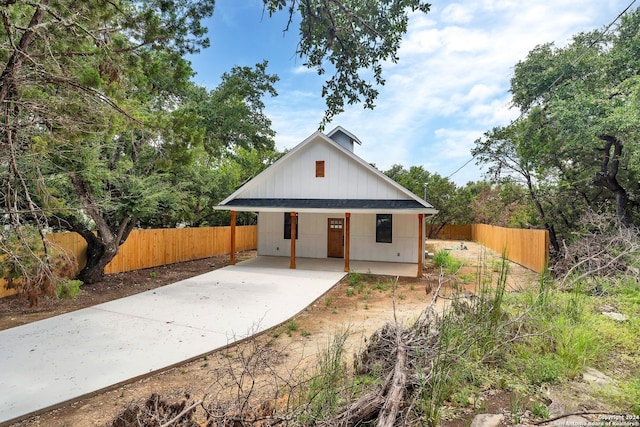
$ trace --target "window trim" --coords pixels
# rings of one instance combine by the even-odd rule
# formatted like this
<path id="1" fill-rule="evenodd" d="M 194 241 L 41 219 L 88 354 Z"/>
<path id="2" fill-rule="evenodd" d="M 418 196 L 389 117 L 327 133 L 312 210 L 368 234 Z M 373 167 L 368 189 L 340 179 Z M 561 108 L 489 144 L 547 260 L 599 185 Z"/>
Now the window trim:
<path id="1" fill-rule="evenodd" d="M 393 214 L 376 214 L 376 243 L 392 243 L 393 237 Z"/>
<path id="2" fill-rule="evenodd" d="M 325 161 L 323 160 L 318 160 L 316 161 L 315 174 L 316 178 L 324 178 L 325 176 Z"/>

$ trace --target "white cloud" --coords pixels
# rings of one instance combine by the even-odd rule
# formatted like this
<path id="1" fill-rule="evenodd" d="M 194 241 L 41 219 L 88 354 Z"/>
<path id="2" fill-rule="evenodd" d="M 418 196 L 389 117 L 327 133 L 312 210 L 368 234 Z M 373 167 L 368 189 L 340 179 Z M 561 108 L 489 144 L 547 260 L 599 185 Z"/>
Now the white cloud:
<path id="1" fill-rule="evenodd" d="M 293 74 L 313 74 L 317 73 L 317 71 L 313 69 L 307 67 L 303 65 L 300 65 L 292 69 Z"/>
<path id="2" fill-rule="evenodd" d="M 494 127 L 508 124 L 518 116 L 518 111 L 510 107 L 509 86 L 515 64 L 526 57 L 527 53 L 537 45 L 550 42 L 562 47 L 576 33 L 601 28 L 611 21 L 628 4 L 621 0 L 602 2 L 595 0 L 540 0 L 533 2 L 506 0 L 462 0 L 444 6 L 434 5 L 428 15 L 412 13 L 407 34 L 402 43 L 399 63 L 385 69 L 386 86 L 381 87 L 375 111 L 365 110 L 360 106 L 350 107 L 328 126 L 327 131 L 339 123 L 363 140 L 363 146 L 358 148 L 357 154 L 384 170 L 396 163 L 406 166 L 422 165 L 434 172 L 446 177 L 471 158 L 470 151 L 475 140 Z M 269 113 L 278 132 L 278 145 L 290 147 L 298 143 L 315 130 L 322 116 L 324 101 L 319 96 L 322 78 L 297 69 L 289 81 L 281 83 L 285 88 L 277 102 L 269 103 Z M 452 178 L 458 183 L 480 179 L 479 169 L 472 162 Z M 312 79 L 315 85 L 311 90 L 307 85 Z"/>
<path id="3" fill-rule="evenodd" d="M 472 10 L 459 3 L 454 3 L 446 6 L 443 10 L 441 14 L 443 22 L 458 23 L 467 23 L 471 21 L 473 14 Z"/>

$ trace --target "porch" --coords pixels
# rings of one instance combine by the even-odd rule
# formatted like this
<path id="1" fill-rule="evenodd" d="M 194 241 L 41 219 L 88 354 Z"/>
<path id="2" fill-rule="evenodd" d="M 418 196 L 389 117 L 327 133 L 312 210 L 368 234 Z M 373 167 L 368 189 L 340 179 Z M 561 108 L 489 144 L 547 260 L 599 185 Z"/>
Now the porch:
<path id="1" fill-rule="evenodd" d="M 408 277 L 416 277 L 417 269 L 418 265 L 413 263 L 380 262 L 372 261 L 363 261 L 351 260 L 349 266 L 351 272 L 365 273 L 379 275 L 399 276 Z M 312 258 L 296 257 L 296 270 L 327 271 L 344 272 L 344 259 L 334 258 Z M 244 261 L 240 264 L 244 267 L 255 268 L 260 268 L 281 269 L 286 270 L 290 268 L 290 257 L 266 256 L 260 255 L 254 258 Z"/>

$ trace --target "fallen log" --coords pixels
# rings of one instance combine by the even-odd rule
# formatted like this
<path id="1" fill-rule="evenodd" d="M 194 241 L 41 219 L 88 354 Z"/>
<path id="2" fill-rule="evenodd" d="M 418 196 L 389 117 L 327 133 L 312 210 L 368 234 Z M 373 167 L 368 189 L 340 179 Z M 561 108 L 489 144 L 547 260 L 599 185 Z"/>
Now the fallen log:
<path id="1" fill-rule="evenodd" d="M 405 344 L 399 336 L 396 352 L 397 358 L 388 392 L 387 393 L 384 404 L 378 416 L 377 427 L 391 427 L 394 425 L 404 398 L 407 380 L 406 363 L 407 349 Z"/>
<path id="2" fill-rule="evenodd" d="M 383 405 L 385 400 L 383 393 L 383 387 L 378 387 L 377 390 L 364 394 L 341 412 L 330 419 L 318 424 L 322 426 L 327 426 L 353 427 L 359 424 L 375 419 Z"/>
<path id="3" fill-rule="evenodd" d="M 380 368 L 387 373 L 382 385 L 360 397 L 339 413 L 317 425 L 330 426 L 351 427 L 376 420 L 377 427 L 393 427 L 402 415 L 401 410 L 407 394 L 417 384 L 421 383 L 430 376 L 430 368 L 419 367 L 418 359 L 430 360 L 435 355 L 439 337 L 440 327 L 434 307 L 443 283 L 442 277 L 430 303 L 413 325 L 408 330 L 397 322 L 388 323 L 371 335 L 367 347 L 355 359 L 355 371 L 359 374 L 368 374 Z"/>

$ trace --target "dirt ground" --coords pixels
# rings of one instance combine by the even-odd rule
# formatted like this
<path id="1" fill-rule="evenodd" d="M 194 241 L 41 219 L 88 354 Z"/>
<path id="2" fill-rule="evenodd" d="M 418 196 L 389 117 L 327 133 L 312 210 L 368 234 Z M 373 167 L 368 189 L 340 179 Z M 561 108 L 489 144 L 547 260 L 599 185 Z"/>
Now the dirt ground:
<path id="1" fill-rule="evenodd" d="M 246 341 L 215 352 L 200 359 L 82 399 L 54 410 L 31 417 L 13 425 L 17 427 L 49 426 L 53 427 L 84 426 L 102 426 L 110 422 L 128 405 L 144 401 L 155 392 L 170 402 L 188 398 L 192 400 L 203 399 L 238 400 L 236 383 L 247 383 L 246 366 L 259 366 L 267 383 L 263 391 L 256 387 L 246 392 L 258 397 L 267 395 L 275 389 L 281 389 L 289 381 L 296 381 L 317 359 L 317 355 L 327 347 L 336 333 L 341 331 L 347 335 L 346 354 L 353 355 L 374 331 L 395 318 L 400 322 L 408 322 L 415 318 L 425 309 L 432 297 L 431 292 L 438 285 L 439 272 L 427 262 L 424 278 L 400 278 L 381 276 L 364 277 L 366 284 L 353 284 L 347 277 L 320 299 L 289 322 Z M 222 267 L 228 262 L 228 257 L 215 257 L 206 259 L 107 276 L 102 282 L 85 286 L 75 300 L 41 300 L 36 308 L 28 308 L 28 302 L 12 297 L 0 299 L 0 330 L 12 327 L 155 288 Z M 487 265 L 500 257 L 471 242 L 465 242 L 467 249 L 460 249 L 460 242 L 440 241 L 429 241 L 427 248 L 431 253 L 447 247 L 456 258 L 466 261 L 462 273 L 470 277 L 469 282 L 456 284 L 473 291 L 473 278 L 478 262 L 486 260 Z M 509 289 L 518 289 L 537 282 L 537 274 L 511 263 Z M 255 251 L 240 254 L 241 259 L 255 256 Z"/>

